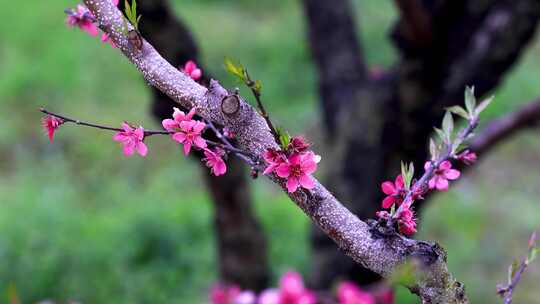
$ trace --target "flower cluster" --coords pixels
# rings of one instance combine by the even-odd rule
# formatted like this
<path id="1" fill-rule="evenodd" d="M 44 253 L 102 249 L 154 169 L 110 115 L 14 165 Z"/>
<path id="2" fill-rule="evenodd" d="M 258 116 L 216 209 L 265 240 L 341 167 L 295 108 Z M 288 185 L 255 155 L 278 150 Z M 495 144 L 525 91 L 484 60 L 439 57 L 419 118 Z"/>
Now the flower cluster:
<path id="1" fill-rule="evenodd" d="M 91 36 L 98 36 L 99 32 L 98 28 L 95 23 L 96 20 L 93 14 L 89 11 L 87 7 L 79 3 L 75 9 L 66 9 L 66 24 L 70 27 L 77 27 L 87 33 Z M 102 42 L 110 44 L 114 49 L 116 46 L 106 33 L 102 33 L 100 38 Z M 120 0 L 111 0 L 114 6 L 118 6 Z"/>
<path id="2" fill-rule="evenodd" d="M 473 164 L 477 158 L 476 154 L 467 149 L 461 150 L 462 143 L 471 136 L 473 129 L 478 125 L 478 116 L 492 100 L 488 99 L 476 106 L 473 88 L 467 88 L 465 104 L 466 109 L 456 106 L 449 108 L 444 117 L 440 128 L 435 128 L 438 138 L 430 138 L 430 148 L 431 160 L 424 163 L 424 174 L 418 180 L 414 180 L 414 167 L 411 163 L 408 167 L 402 164 L 401 174 L 397 176 L 394 182 L 386 181 L 381 184 L 382 191 L 386 196 L 382 201 L 382 208 L 391 211 L 379 211 L 375 214 L 383 221 L 391 225 L 397 223 L 399 232 L 405 235 L 411 235 L 416 232 L 416 222 L 412 205 L 415 200 L 422 199 L 424 194 L 430 190 L 447 191 L 449 187 L 449 182 L 458 179 L 461 175 L 460 171 L 452 167 L 451 160 L 456 160 L 467 165 Z M 454 132 L 454 122 L 452 113 L 467 119 L 468 125 L 458 132 Z"/>
<path id="3" fill-rule="evenodd" d="M 281 150 L 269 149 L 265 152 L 264 157 L 267 166 L 263 173 L 266 174 L 276 173 L 280 177 L 286 179 L 286 186 L 289 193 L 293 193 L 300 187 L 310 189 L 314 187 L 314 182 L 311 176 L 317 169 L 317 165 L 320 161 L 321 157 L 313 152 L 308 150 L 310 145 L 301 137 L 292 137 L 286 148 Z"/>
<path id="4" fill-rule="evenodd" d="M 268 288 L 257 295 L 253 292 L 248 290 L 242 290 L 236 286 L 228 286 L 216 285 L 210 289 L 209 300 L 210 304 L 313 304 L 318 303 L 318 298 L 315 292 L 305 287 L 302 277 L 299 273 L 292 271 L 288 271 L 281 277 L 277 288 Z M 394 303 L 394 297 L 393 292 L 389 289 L 384 289 L 375 293 L 371 293 L 363 290 L 354 283 L 345 281 L 338 285 L 336 293 L 337 303 L 342 304 L 390 304 Z"/>

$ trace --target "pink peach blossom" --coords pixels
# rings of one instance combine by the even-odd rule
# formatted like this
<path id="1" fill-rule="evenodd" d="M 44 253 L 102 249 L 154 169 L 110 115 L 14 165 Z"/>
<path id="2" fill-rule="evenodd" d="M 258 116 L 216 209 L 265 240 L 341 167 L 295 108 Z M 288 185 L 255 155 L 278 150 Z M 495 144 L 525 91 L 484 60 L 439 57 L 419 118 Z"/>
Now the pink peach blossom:
<path id="1" fill-rule="evenodd" d="M 452 169 L 452 164 L 448 161 L 443 161 L 439 166 L 439 167 L 434 170 L 434 176 L 429 180 L 428 184 L 430 189 L 436 189 L 440 191 L 444 191 L 448 190 L 449 185 L 448 180 L 454 180 L 460 177 L 460 173 L 457 169 Z M 427 161 L 424 167 L 426 171 L 430 168 L 431 162 Z"/>
<path id="2" fill-rule="evenodd" d="M 280 293 L 278 289 L 273 288 L 271 289 L 267 289 L 262 292 L 259 296 L 258 299 L 257 304 L 280 304 L 279 301 L 280 297 Z"/>
<path id="3" fill-rule="evenodd" d="M 262 173 L 266 175 L 269 174 L 273 172 L 282 164 L 286 163 L 287 159 L 283 152 L 275 150 L 276 149 L 267 149 L 263 155 L 263 157 L 265 161 L 268 165 Z"/>
<path id="4" fill-rule="evenodd" d="M 236 304 L 235 301 L 237 297 L 241 294 L 240 288 L 236 286 L 228 286 L 216 285 L 211 288 L 209 296 L 209 300 L 211 304 Z"/>
<path id="5" fill-rule="evenodd" d="M 456 156 L 457 159 L 461 161 L 467 165 L 470 165 L 476 162 L 477 158 L 477 154 L 468 150 L 466 150 Z"/>
<path id="6" fill-rule="evenodd" d="M 186 62 L 183 68 L 181 68 L 181 71 L 185 73 L 187 75 L 191 77 L 195 81 L 201 78 L 202 74 L 202 73 L 201 69 L 199 69 L 194 61 L 190 60 Z"/>
<path id="7" fill-rule="evenodd" d="M 413 234 L 417 232 L 416 225 L 416 221 L 414 217 L 414 212 L 411 210 L 409 205 L 408 204 L 403 206 L 404 208 L 401 212 L 398 219 L 398 225 L 399 231 L 403 234 L 408 236 Z"/>
<path id="8" fill-rule="evenodd" d="M 54 138 L 54 134 L 58 127 L 64 123 L 64 120 L 60 118 L 50 115 L 48 115 L 42 118 L 42 125 L 44 129 L 47 133 L 51 143 L 52 143 Z"/>
<path id="9" fill-rule="evenodd" d="M 121 142 L 123 146 L 123 151 L 125 156 L 129 156 L 133 155 L 135 151 L 140 155 L 144 157 L 147 153 L 147 146 L 143 143 L 144 137 L 144 129 L 141 127 L 133 128 L 128 124 L 125 121 L 122 125 L 122 129 L 125 131 L 118 132 L 113 136 L 113 140 L 116 141 Z"/>
<path id="10" fill-rule="evenodd" d="M 280 280 L 279 299 L 279 304 L 316 304 L 316 298 L 314 294 L 309 290 L 305 288 L 302 278 L 298 272 L 289 271 L 284 274 Z"/>
<path id="11" fill-rule="evenodd" d="M 292 137 L 288 146 L 287 149 L 289 153 L 299 153 L 307 151 L 307 150 L 310 146 L 303 137 L 299 136 L 295 136 L 293 137 Z"/>
<path id="12" fill-rule="evenodd" d="M 390 181 L 382 182 L 381 187 L 382 191 L 387 195 L 382 202 L 382 208 L 387 209 L 391 207 L 395 204 L 399 206 L 402 202 L 405 195 L 406 195 L 406 191 L 404 187 L 403 176 L 400 174 L 396 178 L 394 183 Z"/>
<path id="13" fill-rule="evenodd" d="M 202 160 L 206 162 L 207 167 L 211 168 L 211 172 L 216 176 L 219 176 L 225 174 L 227 168 L 225 162 L 223 161 L 222 156 L 224 155 L 224 151 L 216 146 L 215 151 L 213 151 L 209 149 L 204 149 L 204 152 L 205 158 Z"/>
<path id="14" fill-rule="evenodd" d="M 183 150 L 185 155 L 188 155 L 193 144 L 196 148 L 203 149 L 207 147 L 206 141 L 202 137 L 201 135 L 206 125 L 202 122 L 194 120 L 189 120 L 187 121 L 182 121 L 179 123 L 180 131 L 173 134 L 172 136 L 173 140 L 183 144 Z"/>
<path id="15" fill-rule="evenodd" d="M 182 111 L 175 107 L 174 106 L 173 119 L 164 119 L 162 122 L 162 126 L 168 131 L 176 131 L 180 130 L 180 122 L 192 120 L 192 119 L 196 112 L 196 108 L 193 108 L 186 114 Z"/>
<path id="16" fill-rule="evenodd" d="M 105 33 L 102 33 L 101 37 L 101 41 L 104 43 L 109 43 L 109 44 L 112 48 L 116 48 L 116 45 L 112 39 L 110 39 L 109 35 Z"/>
<path id="17" fill-rule="evenodd" d="M 289 156 L 286 162 L 279 165 L 275 170 L 278 176 L 287 179 L 286 186 L 289 193 L 295 192 L 299 186 L 308 189 L 312 189 L 315 185 L 311 176 L 316 170 L 318 161 L 320 161 L 320 156 L 316 155 L 312 151 L 304 153 L 296 153 Z"/>
<path id="18" fill-rule="evenodd" d="M 95 19 L 91 12 L 85 6 L 78 4 L 75 11 L 71 10 L 67 10 L 68 15 L 66 19 L 66 24 L 71 27 L 77 26 L 78 27 L 92 36 L 98 36 L 98 28 L 94 23 Z"/>
<path id="19" fill-rule="evenodd" d="M 373 296 L 369 293 L 362 290 L 355 284 L 351 282 L 341 282 L 338 287 L 337 293 L 339 304 L 375 304 L 375 300 Z"/>

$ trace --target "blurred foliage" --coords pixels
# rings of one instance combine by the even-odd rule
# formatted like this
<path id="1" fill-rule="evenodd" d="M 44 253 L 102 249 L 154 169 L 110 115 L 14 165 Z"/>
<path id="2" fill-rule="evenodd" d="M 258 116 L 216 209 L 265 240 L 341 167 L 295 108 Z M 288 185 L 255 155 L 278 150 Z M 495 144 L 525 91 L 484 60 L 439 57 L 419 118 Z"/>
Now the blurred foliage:
<path id="1" fill-rule="evenodd" d="M 150 138 L 148 159 L 123 158 L 119 145 L 111 141 L 111 134 L 71 126 L 60 129 L 52 146 L 40 130 L 38 107 L 42 106 L 83 119 L 118 125 L 124 119 L 149 126 L 156 125 L 148 113 L 149 91 L 139 74 L 117 51 L 78 31 L 64 26 L 63 8 L 76 6 L 73 0 L 15 1 L 2 7 L 0 57 L 0 122 L 0 291 L 0 301 L 6 301 L 11 286 L 15 287 L 23 304 L 45 299 L 73 299 L 91 303 L 202 303 L 207 287 L 217 278 L 211 204 L 200 180 L 192 177 L 199 172 L 193 161 L 185 160 L 177 146 L 165 139 Z M 540 194 L 540 144 L 537 130 L 506 144 L 484 161 L 478 170 L 467 175 L 447 194 L 440 194 L 422 217 L 420 237 L 438 240 L 448 249 L 450 268 L 466 285 L 474 303 L 495 303 L 495 283 L 505 277 L 506 265 L 521 252 L 523 242 L 540 221 L 537 198 Z M 316 78 L 305 40 L 303 15 L 298 1 L 246 0 L 175 0 L 174 9 L 192 29 L 201 49 L 205 66 L 229 87 L 240 86 L 221 68 L 225 55 L 240 59 L 255 77 L 264 83 L 263 97 L 274 120 L 295 133 L 315 124 L 318 116 Z M 283 194 L 261 178 L 254 182 L 257 212 L 270 239 L 270 256 L 275 276 L 292 266 L 309 275 L 308 220 Z M 368 62 L 382 68 L 390 66 L 396 56 L 386 36 L 396 15 L 390 1 L 356 0 L 354 6 Z M 537 97 L 540 77 L 532 67 L 540 65 L 540 44 L 535 43 L 497 92 L 495 101 L 484 116 L 495 117 Z M 533 265 L 516 292 L 516 303 L 533 303 L 540 295 L 534 284 L 540 277 L 539 266 Z M 415 298 L 399 288 L 399 303 L 414 303 Z"/>

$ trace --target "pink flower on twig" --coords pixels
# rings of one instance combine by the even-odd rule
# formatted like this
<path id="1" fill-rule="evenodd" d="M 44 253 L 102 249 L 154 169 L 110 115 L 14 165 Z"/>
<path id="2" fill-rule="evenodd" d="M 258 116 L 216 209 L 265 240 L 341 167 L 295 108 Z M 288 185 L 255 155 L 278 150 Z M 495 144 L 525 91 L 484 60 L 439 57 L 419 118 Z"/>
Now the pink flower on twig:
<path id="1" fill-rule="evenodd" d="M 183 72 L 195 81 L 201 78 L 202 74 L 202 72 L 200 68 L 198 68 L 195 62 L 191 60 L 190 60 L 185 63 L 184 67 L 180 69 Z"/>
<path id="2" fill-rule="evenodd" d="M 87 33 L 92 36 L 97 36 L 98 32 L 98 28 L 94 23 L 95 19 L 91 12 L 85 6 L 78 4 L 75 11 L 71 10 L 65 10 L 68 15 L 66 19 L 66 24 L 71 27 L 75 27 L 76 26 Z"/>
<path id="3" fill-rule="evenodd" d="M 449 185 L 448 180 L 454 180 L 460 177 L 460 173 L 457 169 L 452 169 L 452 164 L 448 161 L 443 161 L 439 166 L 439 167 L 434 170 L 434 176 L 429 180 L 428 184 L 430 189 L 436 189 L 440 191 L 444 191 L 448 190 Z M 427 171 L 431 167 L 432 163 L 428 161 L 425 164 L 424 169 Z"/>
<path id="4" fill-rule="evenodd" d="M 287 151 L 292 154 L 295 153 L 299 153 L 307 151 L 307 150 L 310 146 L 303 137 L 299 136 L 295 136 L 293 137 L 292 137 L 289 144 L 287 148 Z"/>
<path id="5" fill-rule="evenodd" d="M 164 119 L 162 122 L 162 126 L 168 131 L 178 131 L 180 128 L 180 122 L 192 120 L 192 119 L 196 112 L 196 109 L 194 108 L 191 109 L 188 114 L 186 114 L 182 111 L 175 107 L 174 106 L 173 119 Z"/>
<path id="6" fill-rule="evenodd" d="M 315 172 L 317 168 L 317 164 L 320 160 L 320 156 L 314 154 L 314 153 L 310 151 L 305 153 L 295 153 L 288 157 L 287 162 L 280 164 L 275 170 L 278 176 L 287 179 L 286 186 L 289 193 L 292 193 L 296 191 L 298 187 L 302 187 L 306 189 L 311 189 L 314 187 L 314 183 L 311 174 Z"/>
<path id="7" fill-rule="evenodd" d="M 50 115 L 48 115 L 43 118 L 42 119 L 42 125 L 44 129 L 47 133 L 51 143 L 52 143 L 54 138 L 54 134 L 58 127 L 64 123 L 64 120 L 60 118 Z"/>
<path id="8" fill-rule="evenodd" d="M 113 136 L 113 140 L 116 141 L 121 142 L 123 146 L 123 152 L 125 156 L 129 156 L 133 155 L 135 151 L 140 155 L 144 157 L 147 153 L 147 146 L 143 143 L 144 137 L 144 129 L 141 127 L 133 128 L 128 124 L 125 121 L 122 125 L 122 129 L 125 131 L 118 132 Z"/>
<path id="9" fill-rule="evenodd" d="M 263 155 L 263 157 L 265 161 L 268 165 L 262 173 L 266 175 L 269 174 L 273 172 L 282 164 L 286 163 L 287 159 L 283 153 L 274 149 L 267 149 Z"/>
<path id="10" fill-rule="evenodd" d="M 206 162 L 207 167 L 211 168 L 211 172 L 216 176 L 219 176 L 225 174 L 227 168 L 225 162 L 223 161 L 222 156 L 224 155 L 224 151 L 220 148 L 216 146 L 215 151 L 213 151 L 209 149 L 205 149 L 204 152 L 205 158 L 202 160 Z"/>
<path id="11" fill-rule="evenodd" d="M 207 147 L 206 141 L 202 137 L 201 135 L 206 125 L 202 122 L 194 120 L 189 120 L 187 121 L 182 121 L 179 123 L 180 131 L 173 134 L 172 139 L 182 144 L 183 144 L 183 150 L 185 155 L 188 155 L 193 145 L 197 148 L 203 149 Z"/>
<path id="12" fill-rule="evenodd" d="M 476 162 L 477 158 L 477 154 L 468 150 L 466 150 L 456 156 L 457 159 L 461 161 L 467 165 L 471 165 Z"/>
<path id="13" fill-rule="evenodd" d="M 355 284 L 351 282 L 341 282 L 338 287 L 337 293 L 339 304 L 375 304 L 375 298 L 369 293 L 362 290 Z"/>
<path id="14" fill-rule="evenodd" d="M 403 178 L 401 174 L 396 177 L 396 178 L 394 183 L 390 181 L 383 182 L 381 185 L 381 189 L 387 196 L 383 199 L 382 203 L 382 207 L 386 209 L 391 208 L 395 203 L 398 207 L 402 203 L 404 196 L 406 193 L 404 186 Z"/>
<path id="15" fill-rule="evenodd" d="M 109 44 L 112 48 L 116 48 L 116 45 L 112 39 L 110 39 L 109 35 L 105 33 L 102 33 L 101 37 L 101 41 L 104 43 L 109 43 Z"/>
<path id="16" fill-rule="evenodd" d="M 398 220 L 398 225 L 399 231 L 403 234 L 408 236 L 413 234 L 417 231 L 416 226 L 416 220 L 414 217 L 414 213 L 411 209 L 409 205 L 408 204 L 403 206 L 404 209 L 403 209 L 399 215 Z"/>

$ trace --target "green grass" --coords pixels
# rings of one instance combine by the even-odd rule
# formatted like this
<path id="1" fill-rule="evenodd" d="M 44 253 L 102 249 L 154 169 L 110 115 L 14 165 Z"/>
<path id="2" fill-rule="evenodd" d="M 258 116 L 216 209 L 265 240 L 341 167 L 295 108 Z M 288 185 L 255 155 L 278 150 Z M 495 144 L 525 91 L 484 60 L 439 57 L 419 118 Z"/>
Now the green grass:
<path id="1" fill-rule="evenodd" d="M 207 288 L 216 278 L 215 250 L 212 229 L 212 210 L 202 182 L 193 176 L 199 174 L 196 165 L 182 156 L 177 146 L 162 138 L 149 138 L 150 153 L 146 159 L 122 157 L 119 145 L 111 141 L 111 134 L 75 127 L 62 128 L 52 146 L 40 130 L 38 107 L 42 106 L 80 118 L 118 125 L 124 119 L 149 126 L 156 126 L 148 113 L 149 91 L 136 70 L 116 51 L 64 24 L 63 8 L 74 5 L 76 1 L 16 1 L 2 8 L 0 32 L 4 43 L 0 44 L 0 122 L 0 291 L 0 301 L 4 301 L 6 287 L 12 282 L 25 304 L 48 298 L 63 300 L 74 299 L 90 303 L 202 303 Z M 540 226 L 540 214 L 537 210 L 540 180 L 540 143 L 537 132 L 530 132 L 506 144 L 483 161 L 479 169 L 466 175 L 449 193 L 439 195 L 422 216 L 421 237 L 440 241 L 448 250 L 451 269 L 466 285 L 474 303 L 494 303 L 494 283 L 505 278 L 505 270 L 512 258 L 523 251 L 529 231 Z M 173 8 L 192 29 L 201 48 L 205 65 L 229 87 L 238 85 L 221 69 L 223 57 L 228 56 L 241 60 L 255 77 L 262 80 L 264 97 L 275 120 L 294 132 L 301 132 L 316 123 L 318 114 L 315 71 L 305 42 L 303 17 L 298 1 L 213 1 L 176 0 Z M 293 267 L 309 274 L 308 220 L 285 196 L 262 178 L 252 183 L 255 189 L 256 208 L 270 241 L 270 256 L 274 275 Z M 389 1 L 354 1 L 359 31 L 368 62 L 387 68 L 397 59 L 386 36 L 395 14 Z M 496 93 L 497 99 L 486 115 L 493 118 L 537 97 L 540 78 L 533 67 L 540 65 L 540 44 L 535 43 Z M 540 277 L 540 272 L 533 267 L 518 290 L 516 302 L 533 303 L 540 295 L 534 284 Z M 400 303 L 415 303 L 405 290 L 399 290 Z"/>

